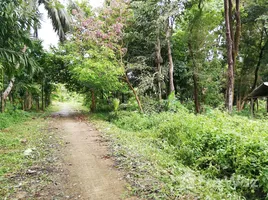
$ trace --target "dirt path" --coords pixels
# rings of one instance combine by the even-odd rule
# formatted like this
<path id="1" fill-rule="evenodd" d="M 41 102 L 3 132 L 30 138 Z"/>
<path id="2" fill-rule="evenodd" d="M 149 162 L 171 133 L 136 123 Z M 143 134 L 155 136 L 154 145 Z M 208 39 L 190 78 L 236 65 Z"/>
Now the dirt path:
<path id="1" fill-rule="evenodd" d="M 114 165 L 113 161 L 109 158 L 107 148 L 107 142 L 103 141 L 100 133 L 90 124 L 82 120 L 76 112 L 71 109 L 69 105 L 63 105 L 61 111 L 53 114 L 54 119 L 52 124 L 58 131 L 64 143 L 64 148 L 61 152 L 62 167 L 65 175 L 61 179 L 59 184 L 62 184 L 64 189 L 64 197 L 68 199 L 103 200 L 115 200 L 124 199 L 124 189 L 125 183 L 122 179 L 122 174 L 112 166 Z"/>

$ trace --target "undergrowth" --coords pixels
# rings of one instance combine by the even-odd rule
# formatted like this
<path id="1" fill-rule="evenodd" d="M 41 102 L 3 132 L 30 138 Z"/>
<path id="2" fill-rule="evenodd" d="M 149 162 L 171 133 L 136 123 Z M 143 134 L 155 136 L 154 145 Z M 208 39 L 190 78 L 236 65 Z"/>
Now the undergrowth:
<path id="1" fill-rule="evenodd" d="M 119 112 L 116 117 L 111 118 L 112 124 L 101 121 L 96 122 L 102 127 L 109 127 L 104 130 L 111 138 L 114 142 L 114 153 L 119 162 L 119 166 L 129 171 L 127 178 L 133 183 L 133 192 L 141 193 L 143 198 L 150 199 L 255 199 L 266 199 L 268 190 L 268 151 L 267 147 L 268 143 L 268 125 L 266 120 L 252 120 L 245 117 L 237 116 L 231 116 L 227 114 L 216 110 L 204 115 L 194 115 L 184 110 L 176 113 L 166 112 L 158 114 L 144 115 L 137 113 L 123 112 Z"/>
<path id="2" fill-rule="evenodd" d="M 0 199 L 13 199 L 17 192 L 23 191 L 29 194 L 38 193 L 38 190 L 42 188 L 42 184 L 47 184 L 48 180 L 46 167 L 47 163 L 47 157 L 52 151 L 48 145 L 52 142 L 48 142 L 53 137 L 53 133 L 47 130 L 48 121 L 45 117 L 50 113 L 49 109 L 45 112 L 39 112 L 9 111 L 0 114 L 0 188 Z M 28 199 L 35 199 L 33 196 Z M 39 189 L 35 187 L 41 187 Z"/>
<path id="3" fill-rule="evenodd" d="M 0 130 L 4 128 L 6 128 L 14 124 L 19 123 L 28 119 L 31 115 L 30 113 L 24 111 L 18 110 L 9 112 L 1 113 L 0 114 Z"/>

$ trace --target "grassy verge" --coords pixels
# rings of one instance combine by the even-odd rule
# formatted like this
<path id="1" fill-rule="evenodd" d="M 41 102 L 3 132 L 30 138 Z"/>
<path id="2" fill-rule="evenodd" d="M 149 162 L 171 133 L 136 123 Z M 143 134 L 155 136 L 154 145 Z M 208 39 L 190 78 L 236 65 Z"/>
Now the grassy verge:
<path id="1" fill-rule="evenodd" d="M 268 172 L 267 168 L 268 156 L 267 148 L 268 144 L 267 120 L 251 120 L 245 117 L 233 116 L 216 111 L 208 114 L 196 116 L 185 111 L 178 113 L 165 113 L 149 115 L 142 115 L 135 113 L 122 112 L 112 119 L 113 124 L 103 120 L 103 116 L 95 116 L 95 123 L 113 142 L 112 148 L 118 163 L 119 168 L 125 169 L 127 173 L 126 177 L 131 184 L 131 189 L 133 193 L 147 199 L 263 199 L 267 198 L 267 182 Z"/>
<path id="2" fill-rule="evenodd" d="M 39 113 L 33 113 L 17 112 L 15 113 L 10 113 L 0 114 L 0 118 L 6 118 L 5 122 L 1 122 L 4 129 L 0 129 L 0 199 L 37 199 L 38 196 L 44 185 L 48 184 L 50 180 L 48 176 L 50 170 L 49 167 L 49 158 L 53 150 L 51 145 L 55 144 L 53 132 L 47 128 L 49 120 L 45 119 L 49 112 Z"/>

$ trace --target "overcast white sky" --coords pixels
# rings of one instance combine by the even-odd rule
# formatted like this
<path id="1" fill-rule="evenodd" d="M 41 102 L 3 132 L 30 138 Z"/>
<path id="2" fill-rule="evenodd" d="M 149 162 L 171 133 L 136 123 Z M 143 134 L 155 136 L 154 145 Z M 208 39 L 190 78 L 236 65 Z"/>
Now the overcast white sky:
<path id="1" fill-rule="evenodd" d="M 42 14 L 42 26 L 40 30 L 39 31 L 39 37 L 42 41 L 43 39 L 43 44 L 44 48 L 48 50 L 50 45 L 57 45 L 58 41 L 58 37 L 56 33 L 54 31 L 52 27 L 50 19 L 48 19 L 47 14 L 47 13 L 45 10 L 43 5 L 40 6 L 40 11 Z M 89 0 L 90 3 L 93 8 L 100 7 L 103 3 L 104 0 Z"/>

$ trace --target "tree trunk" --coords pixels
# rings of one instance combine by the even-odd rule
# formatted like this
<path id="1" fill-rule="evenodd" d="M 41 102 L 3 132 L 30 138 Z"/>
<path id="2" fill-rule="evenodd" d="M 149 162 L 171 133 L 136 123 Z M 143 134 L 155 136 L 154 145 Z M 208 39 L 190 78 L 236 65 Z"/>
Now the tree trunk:
<path id="1" fill-rule="evenodd" d="M 143 113 L 143 109 L 139 98 L 135 90 L 131 84 L 129 80 L 127 75 L 126 68 L 123 62 L 122 49 L 120 52 L 120 63 L 124 71 L 125 80 L 129 87 L 132 91 L 134 95 L 138 105 L 140 112 Z"/>
<path id="2" fill-rule="evenodd" d="M 193 76 L 194 86 L 194 95 L 195 109 L 196 113 L 200 113 L 200 104 L 198 94 L 198 79 L 197 74 L 194 70 Z"/>
<path id="3" fill-rule="evenodd" d="M 125 75 L 125 79 L 129 87 L 132 91 L 138 104 L 140 112 L 143 113 L 144 112 L 139 98 L 135 90 L 131 84 L 126 74 Z"/>
<path id="4" fill-rule="evenodd" d="M 32 94 L 28 91 L 26 91 L 25 96 L 25 107 L 24 105 L 25 109 L 26 110 L 30 110 L 32 106 Z"/>
<path id="5" fill-rule="evenodd" d="M 3 93 L 3 99 L 6 100 L 14 85 L 15 79 L 15 77 L 12 77 L 7 88 L 6 89 Z"/>
<path id="6" fill-rule="evenodd" d="M 253 84 L 251 88 L 251 92 L 255 89 L 257 85 L 258 75 L 259 70 L 261 63 L 261 59 L 262 61 L 264 51 L 266 44 L 262 45 L 264 37 L 264 29 L 265 29 L 263 26 L 263 30 L 261 32 L 260 48 L 260 51 L 257 64 L 255 69 L 254 76 L 254 80 Z M 267 41 L 266 42 L 267 44 Z"/>
<path id="7" fill-rule="evenodd" d="M 254 117 L 254 101 L 252 97 L 250 103 L 251 101 L 250 105 L 251 111 L 251 116 Z"/>
<path id="8" fill-rule="evenodd" d="M 14 75 L 11 79 L 9 84 L 5 91 L 3 92 L 2 97 L 4 101 L 5 101 L 7 97 L 11 91 L 14 85 L 15 79 Z M 24 44 L 23 50 L 22 48 L 22 53 L 25 53 L 27 48 Z M 15 67 L 15 71 L 16 70 L 19 68 L 19 64 L 18 63 Z"/>
<path id="9" fill-rule="evenodd" d="M 43 112 L 45 108 L 44 97 L 44 84 L 42 81 L 41 91 L 42 89 L 41 93 L 41 97 L 42 107 Z"/>
<path id="10" fill-rule="evenodd" d="M 233 46 L 231 30 L 230 21 L 229 4 L 229 0 L 224 0 L 225 21 L 226 29 L 226 34 L 227 58 L 228 62 L 227 85 L 227 94 L 226 98 L 227 108 L 228 112 L 231 113 L 233 109 L 233 103 L 234 85 L 234 73 L 233 50 Z"/>
<path id="11" fill-rule="evenodd" d="M 175 91 L 174 82 L 173 73 L 174 75 L 174 67 L 172 55 L 171 45 L 170 41 L 172 32 L 172 28 L 173 24 L 170 25 L 170 21 L 169 19 L 171 18 L 168 18 L 167 22 L 168 24 L 166 36 L 167 40 L 168 53 L 169 65 L 169 89 L 170 94 Z"/>
<path id="12" fill-rule="evenodd" d="M 25 92 L 24 101 L 24 106 L 25 110 L 28 110 L 28 91 Z"/>
<path id="13" fill-rule="evenodd" d="M 96 101 L 95 94 L 94 90 L 91 90 L 91 103 L 90 110 L 91 112 L 95 112 L 96 110 Z"/>
<path id="14" fill-rule="evenodd" d="M 158 74 L 157 78 L 158 84 L 158 96 L 159 100 L 162 100 L 162 94 L 161 79 L 162 70 L 161 65 L 162 61 L 161 52 L 161 45 L 160 40 L 158 35 L 157 41 L 156 48 L 155 46 L 156 54 L 156 62 Z"/>
<path id="15" fill-rule="evenodd" d="M 197 72 L 198 68 L 195 60 L 195 56 L 192 48 L 191 41 L 189 41 L 188 44 L 190 55 L 192 57 L 193 67 L 193 74 L 194 90 L 194 97 L 195 109 L 196 113 L 200 113 L 200 104 L 199 99 L 198 82 L 198 77 Z"/>
<path id="16" fill-rule="evenodd" d="M 40 104 L 39 97 L 40 96 L 36 97 L 36 109 L 38 112 L 40 108 Z"/>
<path id="17" fill-rule="evenodd" d="M 1 112 L 3 113 L 5 110 L 5 101 L 2 93 L 1 98 Z"/>
<path id="18" fill-rule="evenodd" d="M 51 105 L 51 92 L 48 92 L 47 95 L 48 101 L 48 105 L 47 103 L 48 106 Z"/>

